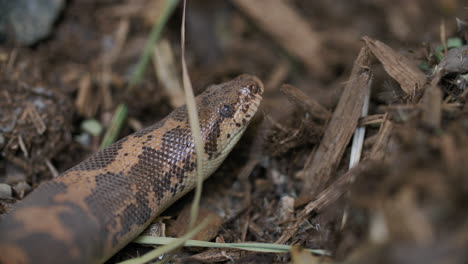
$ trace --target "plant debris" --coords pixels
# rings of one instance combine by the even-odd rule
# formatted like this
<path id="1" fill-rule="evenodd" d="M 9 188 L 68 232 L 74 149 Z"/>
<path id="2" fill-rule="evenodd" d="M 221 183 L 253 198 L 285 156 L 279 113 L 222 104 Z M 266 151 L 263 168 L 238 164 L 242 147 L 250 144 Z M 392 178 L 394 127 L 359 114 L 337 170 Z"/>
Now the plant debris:
<path id="1" fill-rule="evenodd" d="M 194 238 L 221 244 L 252 242 L 293 245 L 291 253 L 266 253 L 227 248 L 182 247 L 168 257 L 175 263 L 465 263 L 468 232 L 464 206 L 468 198 L 468 113 L 466 105 L 468 97 L 468 13 L 460 0 L 369 1 L 243 0 L 223 1 L 205 0 L 187 2 L 187 35 L 185 56 L 195 95 L 211 84 L 222 82 L 242 73 L 256 74 L 266 85 L 261 107 L 242 139 L 219 169 L 204 185 L 198 224 L 208 217 L 216 219 Z M 58 5 L 46 15 L 34 13 L 49 23 L 34 25 L 47 27 L 25 41 L 3 41 L 0 51 L 0 214 L 6 213 L 42 182 L 58 175 L 100 148 L 104 138 L 120 138 L 158 121 L 183 102 L 180 56 L 180 6 L 171 11 L 158 44 L 146 46 L 155 21 L 160 21 L 166 0 L 123 0 L 109 1 L 88 0 L 84 1 L 51 1 Z M 194 194 L 189 194 L 169 208 L 145 231 L 145 235 L 179 237 L 186 235 L 190 204 Z M 143 255 L 152 247 L 131 243 L 105 263 L 116 263 Z M 145 58 L 147 69 L 140 72 L 141 81 L 128 89 L 144 50 L 153 55 Z M 365 128 L 359 151 L 351 151 L 353 134 Z M 329 252 L 330 256 L 312 255 L 304 249 L 318 249 Z M 6 30 L 2 23 L 10 22 L 0 18 L 0 34 Z M 60 10 L 60 18 L 52 24 Z M 350 169 L 350 160 L 357 163 Z"/>

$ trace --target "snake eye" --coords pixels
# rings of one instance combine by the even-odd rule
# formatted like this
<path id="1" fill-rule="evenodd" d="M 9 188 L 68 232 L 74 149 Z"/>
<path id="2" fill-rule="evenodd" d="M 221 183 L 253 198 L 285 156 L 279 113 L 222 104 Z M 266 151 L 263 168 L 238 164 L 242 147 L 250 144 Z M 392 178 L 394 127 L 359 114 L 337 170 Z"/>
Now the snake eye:
<path id="1" fill-rule="evenodd" d="M 219 110 L 219 112 L 222 116 L 227 117 L 232 117 L 233 113 L 233 107 L 230 105 L 223 105 Z"/>

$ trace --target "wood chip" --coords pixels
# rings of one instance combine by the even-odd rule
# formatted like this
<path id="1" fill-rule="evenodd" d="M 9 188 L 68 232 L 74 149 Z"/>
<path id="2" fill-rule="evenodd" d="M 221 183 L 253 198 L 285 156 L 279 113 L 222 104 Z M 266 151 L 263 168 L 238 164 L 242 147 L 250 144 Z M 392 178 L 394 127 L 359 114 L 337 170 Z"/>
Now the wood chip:
<path id="1" fill-rule="evenodd" d="M 39 114 L 36 108 L 33 104 L 29 103 L 26 108 L 26 111 L 27 115 L 33 124 L 37 131 L 39 135 L 41 135 L 45 132 L 47 128 L 43 120 Z"/>
<path id="2" fill-rule="evenodd" d="M 328 120 L 332 115 L 330 111 L 329 111 L 319 103 L 310 97 L 301 90 L 289 84 L 284 84 L 281 89 L 281 92 L 287 96 L 289 100 L 295 103 L 310 114 L 315 118 L 318 118 L 324 120 Z"/>
<path id="3" fill-rule="evenodd" d="M 326 60 L 323 56 L 323 47 L 320 34 L 312 30 L 307 21 L 305 21 L 291 5 L 288 1 L 278 0 L 234 0 L 233 3 L 258 23 L 261 28 L 270 35 L 286 50 L 291 54 L 301 60 L 312 74 L 322 78 L 331 75 L 326 66 Z"/>
<path id="4" fill-rule="evenodd" d="M 205 263 L 211 263 L 227 261 L 232 261 L 254 253 L 242 250 L 225 248 L 227 249 L 221 249 L 213 248 L 215 249 L 210 249 L 198 254 L 191 256 L 190 259 L 191 259 Z"/>
<path id="5" fill-rule="evenodd" d="M 386 152 L 387 154 L 387 147 L 393 127 L 393 123 L 389 120 L 387 118 L 387 114 L 385 120 L 382 124 L 379 130 L 378 134 L 377 139 L 372 148 L 371 153 L 369 157 L 369 159 L 376 160 L 383 160 L 385 157 Z"/>
<path id="6" fill-rule="evenodd" d="M 75 100 L 75 105 L 78 112 L 82 115 L 86 117 L 93 117 L 97 111 L 98 105 L 96 101 L 92 100 L 93 96 L 92 89 L 92 80 L 90 74 L 87 74 L 80 79 L 78 86 L 78 92 L 77 96 Z"/>
<path id="7" fill-rule="evenodd" d="M 357 126 L 362 110 L 364 102 L 366 89 L 371 85 L 372 75 L 368 67 L 370 54 L 368 49 L 365 47 L 361 49 L 358 57 L 355 62 L 350 78 L 341 96 L 338 104 L 327 128 L 323 138 L 315 153 L 311 153 L 305 166 L 298 176 L 302 176 L 305 182 L 303 192 L 309 194 L 312 198 L 328 184 L 333 173 L 338 165 L 349 142 Z"/>
<path id="8" fill-rule="evenodd" d="M 434 128 L 440 128 L 441 123 L 442 119 L 442 106 L 443 94 L 441 89 L 438 85 L 439 78 L 437 75 L 428 87 L 427 87 L 423 96 L 421 100 L 422 108 L 422 122 L 427 125 L 428 125 Z"/>
<path id="9" fill-rule="evenodd" d="M 21 135 L 18 135 L 18 143 L 25 157 L 27 158 L 29 157 L 29 153 L 23 139 Z"/>
<path id="10" fill-rule="evenodd" d="M 387 73 L 400 84 L 401 88 L 405 91 L 405 93 L 413 97 L 417 91 L 423 88 L 427 79 L 424 73 L 418 69 L 416 65 L 412 61 L 395 51 L 385 44 L 377 40 L 365 36 L 363 39 L 372 52 L 382 64 Z"/>

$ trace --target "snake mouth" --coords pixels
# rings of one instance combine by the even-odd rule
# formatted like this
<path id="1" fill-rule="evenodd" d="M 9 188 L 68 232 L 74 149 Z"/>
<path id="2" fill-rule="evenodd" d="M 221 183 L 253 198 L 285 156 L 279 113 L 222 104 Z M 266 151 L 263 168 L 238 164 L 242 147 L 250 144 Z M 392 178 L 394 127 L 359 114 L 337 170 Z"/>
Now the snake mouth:
<path id="1" fill-rule="evenodd" d="M 251 78 L 251 84 L 247 85 L 249 92 L 249 96 L 246 96 L 246 100 L 249 101 L 249 105 L 248 110 L 245 114 L 245 117 L 247 117 L 248 121 L 247 123 L 249 123 L 258 110 L 259 107 L 262 100 L 262 96 L 264 92 L 264 86 L 262 82 L 258 77 L 254 76 L 249 76 L 250 80 Z"/>
<path id="2" fill-rule="evenodd" d="M 252 105 L 249 109 L 248 114 L 251 115 L 251 118 L 255 115 L 259 108 L 262 98 L 261 94 L 256 94 L 254 98 L 254 100 L 252 100 Z"/>

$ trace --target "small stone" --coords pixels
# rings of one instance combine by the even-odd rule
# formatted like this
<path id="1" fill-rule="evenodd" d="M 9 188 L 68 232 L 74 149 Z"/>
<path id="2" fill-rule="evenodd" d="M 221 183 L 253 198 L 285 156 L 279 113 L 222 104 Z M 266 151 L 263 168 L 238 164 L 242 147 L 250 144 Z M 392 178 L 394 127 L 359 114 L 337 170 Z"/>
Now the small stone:
<path id="1" fill-rule="evenodd" d="M 102 133 L 103 129 L 103 128 L 100 122 L 94 119 L 90 119 L 86 120 L 81 123 L 81 129 L 90 134 L 97 137 L 98 136 Z"/>
<path id="2" fill-rule="evenodd" d="M 0 199 L 5 199 L 12 198 L 12 189 L 10 185 L 2 183 L 0 183 Z"/>
<path id="3" fill-rule="evenodd" d="M 0 0 L 0 36 L 3 40 L 11 38 L 22 44 L 31 45 L 48 36 L 52 29 L 54 22 L 65 5 L 65 0 L 17 0 L 13 1 L 9 0 Z"/>
<path id="4" fill-rule="evenodd" d="M 281 199 L 280 203 L 279 212 L 280 221 L 288 221 L 292 219 L 293 218 L 294 210 L 294 203 L 295 201 L 293 197 L 289 196 L 283 196 Z"/>
<path id="5" fill-rule="evenodd" d="M 438 67 L 444 70 L 448 73 L 456 72 L 457 73 L 464 73 L 468 72 L 468 45 L 467 45 L 456 48 L 450 49 L 439 64 Z"/>
<path id="6" fill-rule="evenodd" d="M 31 190 L 31 186 L 28 183 L 24 182 L 20 182 L 13 186 L 13 190 L 14 190 L 18 198 L 21 199 L 25 196 L 25 194 Z"/>

